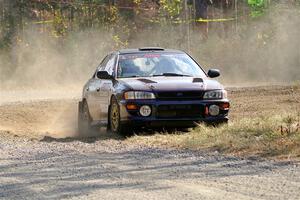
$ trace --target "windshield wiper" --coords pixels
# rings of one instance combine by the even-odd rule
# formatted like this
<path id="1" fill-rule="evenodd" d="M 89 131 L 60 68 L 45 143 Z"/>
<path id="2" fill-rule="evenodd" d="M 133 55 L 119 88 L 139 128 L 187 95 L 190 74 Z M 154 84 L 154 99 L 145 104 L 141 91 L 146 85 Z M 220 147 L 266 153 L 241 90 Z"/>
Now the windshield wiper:
<path id="1" fill-rule="evenodd" d="M 123 78 L 129 78 L 142 77 L 138 75 L 134 75 L 130 76 L 122 77 Z"/>
<path id="2" fill-rule="evenodd" d="M 192 76 L 183 74 L 171 73 L 164 73 L 162 74 L 156 74 L 152 75 L 155 77 L 156 76 L 178 76 L 185 77 L 183 76 L 190 77 Z"/>

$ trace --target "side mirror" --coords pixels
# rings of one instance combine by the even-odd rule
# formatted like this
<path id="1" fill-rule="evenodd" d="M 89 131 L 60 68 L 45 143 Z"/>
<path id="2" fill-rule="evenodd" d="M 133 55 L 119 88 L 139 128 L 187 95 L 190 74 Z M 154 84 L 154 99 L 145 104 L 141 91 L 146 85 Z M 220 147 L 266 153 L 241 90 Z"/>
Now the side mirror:
<path id="1" fill-rule="evenodd" d="M 107 71 L 98 71 L 97 73 L 97 77 L 100 79 L 113 79 L 113 75 L 112 77 Z"/>
<path id="2" fill-rule="evenodd" d="M 207 74 L 209 74 L 207 75 L 211 78 L 214 78 L 220 76 L 220 71 L 216 69 L 210 69 Z"/>

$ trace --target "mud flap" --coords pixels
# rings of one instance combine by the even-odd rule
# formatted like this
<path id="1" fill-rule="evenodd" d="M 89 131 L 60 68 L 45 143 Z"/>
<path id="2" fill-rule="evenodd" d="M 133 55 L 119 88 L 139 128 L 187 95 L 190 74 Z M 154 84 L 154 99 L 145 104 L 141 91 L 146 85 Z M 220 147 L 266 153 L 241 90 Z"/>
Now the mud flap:
<path id="1" fill-rule="evenodd" d="M 78 129 L 80 129 L 82 118 L 83 104 L 82 100 L 81 102 L 80 100 L 78 103 L 78 122 L 77 120 L 78 125 Z"/>
<path id="2" fill-rule="evenodd" d="M 80 101 L 78 103 L 78 114 L 81 113 L 82 113 L 82 107 L 83 103 L 84 102 Z"/>

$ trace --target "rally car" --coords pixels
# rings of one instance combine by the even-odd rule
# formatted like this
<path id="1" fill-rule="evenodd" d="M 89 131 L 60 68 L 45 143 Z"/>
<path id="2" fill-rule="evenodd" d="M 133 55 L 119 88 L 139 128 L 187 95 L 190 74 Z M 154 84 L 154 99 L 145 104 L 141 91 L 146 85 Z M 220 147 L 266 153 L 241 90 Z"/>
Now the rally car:
<path id="1" fill-rule="evenodd" d="M 113 132 L 121 134 L 130 134 L 135 128 L 150 128 L 161 127 L 186 128 L 195 126 L 200 122 L 218 124 L 227 122 L 230 104 L 223 86 L 217 81 L 211 79 L 220 76 L 219 70 L 211 69 L 206 73 L 200 65 L 189 55 L 183 51 L 167 49 L 156 47 L 146 47 L 137 49 L 125 49 L 113 52 L 107 55 L 101 62 L 92 76 L 83 87 L 82 99 L 79 103 L 78 120 L 78 125 L 80 133 L 86 134 L 93 129 L 93 127 L 105 126 Z"/>

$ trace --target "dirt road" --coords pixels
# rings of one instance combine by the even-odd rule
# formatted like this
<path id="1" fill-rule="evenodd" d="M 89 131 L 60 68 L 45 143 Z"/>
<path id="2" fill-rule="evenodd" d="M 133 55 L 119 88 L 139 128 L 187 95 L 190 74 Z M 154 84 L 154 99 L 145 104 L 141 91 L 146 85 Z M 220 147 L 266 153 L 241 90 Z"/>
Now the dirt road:
<path id="1" fill-rule="evenodd" d="M 40 99 L 36 100 L 28 99 L 24 101 L 13 102 L 9 95 L 1 94 L 7 99 L 0 104 L 0 199 L 144 199 L 300 199 L 300 166 L 295 162 L 262 160 L 258 158 L 242 158 L 222 156 L 217 152 L 194 152 L 186 150 L 176 150 L 148 147 L 130 143 L 126 139 L 113 135 L 107 135 L 103 130 L 99 137 L 84 140 L 68 138 L 67 137 L 76 135 L 76 94 L 71 98 L 57 96 L 46 100 Z M 299 106 L 299 88 L 281 87 L 231 89 L 230 93 L 233 105 L 232 118 L 251 117 L 266 113 L 286 112 Z"/>

